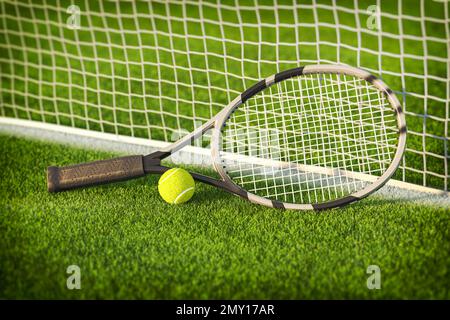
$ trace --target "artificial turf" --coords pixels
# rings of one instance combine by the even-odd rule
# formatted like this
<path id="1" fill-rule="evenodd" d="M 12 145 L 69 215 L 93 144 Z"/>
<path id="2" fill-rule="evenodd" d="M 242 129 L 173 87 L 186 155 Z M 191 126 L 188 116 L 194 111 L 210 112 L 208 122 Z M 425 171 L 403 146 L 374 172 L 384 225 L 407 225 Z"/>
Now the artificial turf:
<path id="1" fill-rule="evenodd" d="M 238 298 L 247 299 L 266 298 L 277 299 L 348 298 L 377 299 L 381 298 L 424 299 L 450 299 L 450 216 L 448 208 L 414 204 L 401 200 L 388 200 L 373 196 L 347 207 L 318 213 L 277 210 L 255 205 L 209 186 L 196 184 L 196 193 L 191 201 L 183 205 L 174 206 L 164 203 L 157 193 L 157 175 L 122 183 L 49 195 L 46 189 L 46 167 L 107 158 L 110 154 L 0 135 L 0 298 L 52 298 L 75 299 L 99 298 L 188 299 Z M 78 265 L 81 270 L 81 290 L 66 289 L 67 269 L 68 265 Z M 368 290 L 366 283 L 369 276 L 366 272 L 369 265 L 378 265 L 381 270 L 381 290 Z"/>

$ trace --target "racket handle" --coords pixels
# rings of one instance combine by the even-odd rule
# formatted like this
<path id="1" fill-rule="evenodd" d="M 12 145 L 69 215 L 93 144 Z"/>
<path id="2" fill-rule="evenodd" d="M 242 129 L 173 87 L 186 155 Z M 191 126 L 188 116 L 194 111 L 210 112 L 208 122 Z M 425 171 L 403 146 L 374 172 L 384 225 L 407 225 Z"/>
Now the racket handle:
<path id="1" fill-rule="evenodd" d="M 47 170 L 47 183 L 49 192 L 57 192 L 77 188 L 90 186 L 126 180 L 139 177 L 145 175 L 143 163 L 143 156 L 130 156 L 79 164 L 62 167 L 50 166 Z"/>

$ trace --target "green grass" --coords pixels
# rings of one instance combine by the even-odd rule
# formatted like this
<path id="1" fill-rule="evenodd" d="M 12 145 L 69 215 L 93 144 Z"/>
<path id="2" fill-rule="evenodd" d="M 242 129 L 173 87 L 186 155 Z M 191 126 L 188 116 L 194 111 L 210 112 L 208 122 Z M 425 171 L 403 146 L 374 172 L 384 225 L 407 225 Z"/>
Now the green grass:
<path id="1" fill-rule="evenodd" d="M 449 168 L 448 149 L 448 107 L 447 75 L 449 50 L 444 20 L 446 16 L 444 2 L 424 1 L 423 10 L 419 0 L 383 1 L 380 8 L 383 13 L 390 13 L 392 17 L 381 16 L 382 34 L 367 28 L 367 8 L 374 4 L 373 0 L 357 1 L 360 14 L 353 14 L 339 8 L 332 10 L 332 0 L 296 1 L 303 6 L 295 6 L 291 0 L 278 0 L 279 10 L 261 9 L 236 11 L 236 0 L 226 1 L 220 9 L 215 0 L 201 7 L 177 3 L 145 2 L 111 4 L 104 1 L 79 1 L 82 28 L 76 31 L 66 28 L 67 8 L 73 1 L 61 0 L 59 6 L 6 3 L 1 6 L 0 35 L 1 76 L 0 89 L 1 96 L 0 115 L 77 127 L 124 135 L 170 141 L 176 133 L 190 131 L 219 111 L 238 94 L 260 79 L 276 72 L 301 65 L 338 62 L 373 70 L 395 91 L 405 107 L 409 134 L 404 163 L 396 175 L 397 179 L 446 190 L 450 189 L 450 182 L 445 167 Z M 423 23 L 403 17 L 399 24 L 398 13 L 418 18 L 424 15 L 430 19 Z M 342 0 L 337 5 L 351 10 L 355 10 L 355 0 Z M 254 7 L 254 0 L 238 0 L 240 7 Z M 314 12 L 311 3 L 321 4 Z M 297 21 L 293 12 L 294 6 L 297 10 Z M 222 26 L 213 21 L 223 21 Z M 277 28 L 277 23 L 286 24 Z"/>
<path id="2" fill-rule="evenodd" d="M 284 298 L 288 299 L 335 298 L 363 298 L 450 299 L 450 213 L 443 208 L 413 204 L 403 201 L 386 200 L 373 196 L 347 207 L 318 213 L 275 210 L 255 205 L 211 187 L 198 184 L 193 199 L 184 205 L 174 206 L 164 203 L 157 193 L 157 175 L 122 183 L 50 195 L 46 190 L 46 167 L 107 158 L 113 154 L 77 149 L 1 135 L 0 140 L 0 277 L 0 298 L 66 298 L 71 299 L 104 298 L 186 299 L 193 298 Z M 81 290 L 66 290 L 66 268 L 73 263 L 81 268 Z M 382 273 L 380 290 L 368 290 L 366 269 L 370 265 L 379 265 Z"/>

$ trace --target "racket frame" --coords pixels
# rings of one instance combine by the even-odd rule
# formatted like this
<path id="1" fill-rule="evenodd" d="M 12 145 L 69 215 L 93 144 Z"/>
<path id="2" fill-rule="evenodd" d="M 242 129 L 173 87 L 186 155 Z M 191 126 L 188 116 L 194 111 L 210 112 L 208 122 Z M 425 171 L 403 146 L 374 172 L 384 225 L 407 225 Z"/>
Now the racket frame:
<path id="1" fill-rule="evenodd" d="M 399 101 L 390 88 L 381 80 L 366 71 L 357 68 L 344 65 L 308 65 L 303 67 L 287 70 L 271 76 L 249 88 L 234 100 L 220 113 L 215 118 L 214 128 L 212 136 L 211 147 L 211 153 L 214 167 L 226 184 L 233 184 L 240 188 L 242 193 L 247 193 L 243 197 L 254 203 L 270 207 L 298 210 L 321 210 L 336 207 L 340 207 L 368 196 L 383 186 L 392 176 L 400 164 L 406 145 L 406 125 L 405 116 Z M 397 148 L 392 162 L 384 173 L 370 184 L 362 189 L 342 198 L 325 202 L 313 204 L 299 204 L 282 202 L 268 199 L 246 191 L 234 183 L 228 175 L 222 164 L 219 147 L 222 129 L 228 119 L 233 112 L 249 99 L 272 85 L 284 80 L 304 75 L 312 75 L 314 74 L 336 74 L 352 76 L 366 81 L 383 93 L 389 102 L 396 116 L 399 133 Z"/>

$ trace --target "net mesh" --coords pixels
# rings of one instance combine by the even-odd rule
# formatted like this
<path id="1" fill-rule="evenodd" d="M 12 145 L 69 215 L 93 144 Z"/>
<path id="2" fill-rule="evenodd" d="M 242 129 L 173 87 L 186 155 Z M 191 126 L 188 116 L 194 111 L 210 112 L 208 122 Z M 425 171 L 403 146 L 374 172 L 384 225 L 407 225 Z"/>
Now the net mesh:
<path id="1" fill-rule="evenodd" d="M 252 193 L 269 199 L 292 203 L 319 203 L 337 199 L 360 190 L 368 184 L 368 179 L 362 179 L 360 174 L 378 177 L 386 171 L 394 157 L 398 138 L 398 132 L 395 114 L 384 94 L 363 80 L 348 75 L 315 74 L 286 80 L 272 86 L 247 101 L 235 110 L 222 128 L 220 157 L 224 168 L 229 177 L 238 185 Z"/>
<path id="2" fill-rule="evenodd" d="M 258 80 L 280 71 L 306 64 L 341 63 L 363 68 L 380 77 L 392 88 L 401 101 L 409 131 L 406 153 L 396 179 L 444 190 L 449 190 L 449 166 L 448 143 L 450 84 L 449 5 L 447 1 L 410 0 L 378 1 L 290 0 L 174 1 L 99 1 L 31 0 L 25 1 L 1 0 L 0 8 L 0 115 L 119 135 L 165 141 L 172 141 L 200 126 L 218 112 L 238 94 Z"/>

